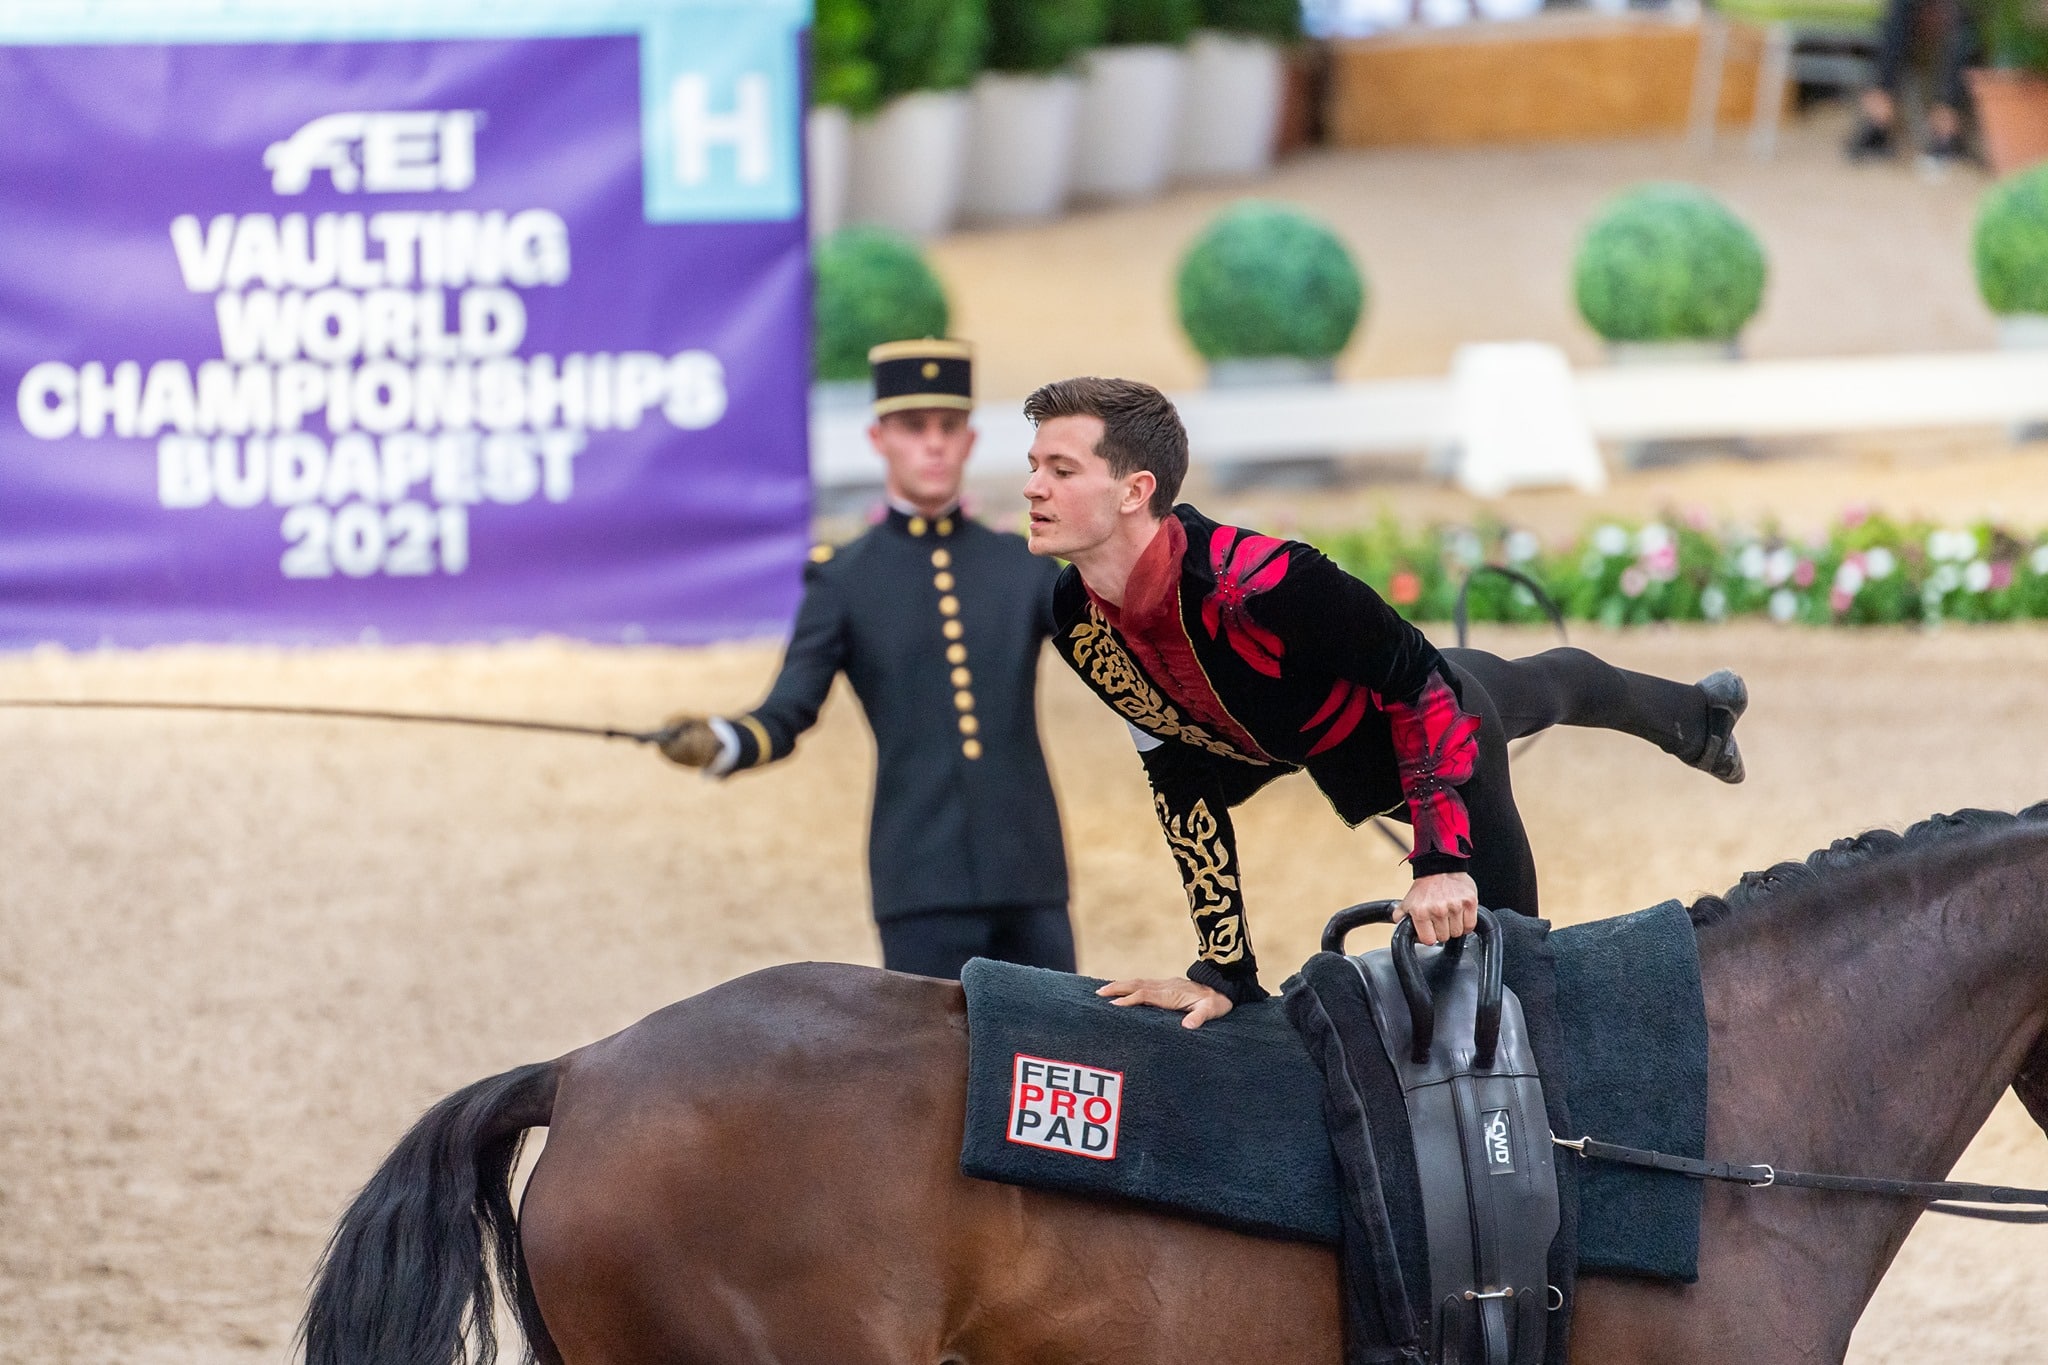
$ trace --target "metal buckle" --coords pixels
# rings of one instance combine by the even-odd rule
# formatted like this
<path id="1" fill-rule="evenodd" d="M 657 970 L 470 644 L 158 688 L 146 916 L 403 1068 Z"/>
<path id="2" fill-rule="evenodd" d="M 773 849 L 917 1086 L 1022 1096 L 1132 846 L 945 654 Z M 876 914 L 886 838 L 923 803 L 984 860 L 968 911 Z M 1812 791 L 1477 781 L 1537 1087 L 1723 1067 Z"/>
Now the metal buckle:
<path id="1" fill-rule="evenodd" d="M 1567 1139 L 1556 1137 L 1553 1133 L 1551 1140 L 1555 1146 L 1572 1150 L 1583 1155 L 1585 1144 L 1589 1139 L 1585 1137 L 1574 1139 Z"/>
<path id="2" fill-rule="evenodd" d="M 1547 1285 L 1548 1311 L 1553 1312 L 1561 1310 L 1564 1305 L 1564 1296 L 1561 1289 L 1554 1285 Z"/>
<path id="3" fill-rule="evenodd" d="M 1761 1164 L 1755 1169 L 1761 1169 L 1764 1173 L 1763 1179 L 1748 1182 L 1752 1188 L 1765 1188 L 1773 1185 L 1776 1177 L 1775 1169 L 1770 1164 Z"/>
<path id="4" fill-rule="evenodd" d="M 1511 1287 L 1497 1290 L 1484 1292 L 1472 1290 L 1463 1291 L 1462 1298 L 1467 1301 L 1494 1300 L 1503 1300 L 1515 1298 L 1516 1291 Z"/>

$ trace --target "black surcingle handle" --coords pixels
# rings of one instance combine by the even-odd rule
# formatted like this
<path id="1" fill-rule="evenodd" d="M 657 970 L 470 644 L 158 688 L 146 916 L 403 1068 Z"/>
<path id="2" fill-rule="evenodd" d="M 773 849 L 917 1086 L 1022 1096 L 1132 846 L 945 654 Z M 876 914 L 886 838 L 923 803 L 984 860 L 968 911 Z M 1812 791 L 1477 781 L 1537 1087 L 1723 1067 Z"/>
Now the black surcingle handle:
<path id="1" fill-rule="evenodd" d="M 1503 949 L 1498 922 L 1492 911 L 1482 907 L 1478 910 L 1475 931 L 1478 939 L 1480 980 L 1473 1037 L 1474 1068 L 1489 1071 L 1495 1062 L 1500 1029 L 1503 994 Z M 1415 1065 L 1426 1063 L 1433 1040 L 1435 1018 L 1432 998 L 1419 958 L 1412 922 L 1404 920 L 1395 930 L 1392 946 L 1393 963 L 1411 1008 L 1413 1046 L 1410 1054 Z M 1428 1000 L 1427 1015 L 1415 1007 L 1418 997 Z M 1459 941 L 1454 940 L 1444 949 L 1448 954 Z"/>
<path id="2" fill-rule="evenodd" d="M 1497 1054 L 1503 995 L 1503 951 L 1497 920 L 1491 911 L 1481 907 L 1475 931 L 1479 939 L 1480 984 L 1473 1043 L 1475 1069 L 1490 1070 Z M 1433 995 L 1421 964 L 1412 922 L 1405 920 L 1396 926 L 1392 946 L 1393 964 L 1411 1015 L 1412 1059 L 1418 1065 L 1426 1062 L 1434 1040 L 1435 1016 Z M 1390 922 L 1399 901 L 1383 900 L 1360 903 L 1340 911 L 1330 919 L 1320 940 L 1323 951 L 1342 953 L 1348 933 L 1365 925 Z M 1463 950 L 1463 937 L 1446 944 L 1443 952 L 1455 956 Z"/>
<path id="3" fill-rule="evenodd" d="M 1358 903 L 1335 913 L 1327 923 L 1320 940 L 1321 951 L 1343 954 L 1348 933 L 1367 925 L 1392 922 L 1393 914 L 1401 902 L 1389 899 Z"/>

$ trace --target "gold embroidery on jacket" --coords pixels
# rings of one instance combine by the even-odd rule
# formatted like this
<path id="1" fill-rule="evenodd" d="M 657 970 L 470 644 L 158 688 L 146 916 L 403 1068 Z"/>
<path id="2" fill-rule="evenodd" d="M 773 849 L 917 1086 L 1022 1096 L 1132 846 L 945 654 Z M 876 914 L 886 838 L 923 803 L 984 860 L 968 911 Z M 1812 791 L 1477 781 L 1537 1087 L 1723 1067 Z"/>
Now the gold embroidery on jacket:
<path id="1" fill-rule="evenodd" d="M 1175 739 L 1204 748 L 1210 753 L 1265 767 L 1266 760 L 1243 754 L 1230 744 L 1215 737 L 1200 726 L 1181 719 L 1177 711 L 1151 686 L 1110 631 L 1091 601 L 1086 619 L 1077 623 L 1070 632 L 1072 657 L 1113 708 L 1133 723 L 1162 738 Z"/>
<path id="2" fill-rule="evenodd" d="M 1199 958 L 1224 967 L 1243 959 L 1248 946 L 1238 899 L 1238 877 L 1228 869 L 1231 853 L 1219 830 L 1218 823 L 1203 798 L 1185 816 L 1172 814 L 1164 794 L 1155 794 L 1155 809 L 1171 849 L 1180 867 L 1199 944 Z"/>

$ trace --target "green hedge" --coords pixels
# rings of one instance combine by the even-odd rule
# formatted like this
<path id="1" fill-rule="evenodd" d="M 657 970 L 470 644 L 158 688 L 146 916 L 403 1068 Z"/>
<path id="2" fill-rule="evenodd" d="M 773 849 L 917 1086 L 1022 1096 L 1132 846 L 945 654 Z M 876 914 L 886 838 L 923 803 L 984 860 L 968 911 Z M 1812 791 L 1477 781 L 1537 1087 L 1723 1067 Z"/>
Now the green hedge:
<path id="1" fill-rule="evenodd" d="M 874 227 L 850 227 L 830 236 L 813 253 L 814 276 L 815 376 L 820 381 L 857 381 L 869 378 L 867 351 L 885 341 L 945 336 L 950 315 L 944 289 L 913 243 L 899 235 Z"/>
<path id="2" fill-rule="evenodd" d="M 1978 285 L 1985 302 L 1995 314 L 2048 314 L 2048 164 L 2020 173 L 1992 187 L 1983 197 L 1973 236 L 1973 253 Z"/>
<path id="3" fill-rule="evenodd" d="M 1266 39 L 1275 43 L 1292 44 L 1303 37 L 1300 0 L 1201 0 L 1200 26 L 1206 29 Z"/>
<path id="4" fill-rule="evenodd" d="M 2020 534 L 1991 522 L 1952 527 L 1859 514 L 1846 515 L 1826 536 L 1789 537 L 1770 527 L 1712 527 L 1699 518 L 1597 524 L 1566 543 L 1546 544 L 1531 532 L 1493 523 L 1475 526 L 1442 525 L 1411 532 L 1387 517 L 1368 527 L 1309 536 L 1348 571 L 1365 580 L 1412 620 L 1448 621 L 1459 584 L 1480 563 L 1508 564 L 1540 583 L 1570 618 L 1615 627 L 1667 622 L 1712 622 L 1745 617 L 1813 625 L 1884 625 L 2048 619 L 2048 533 Z M 1473 577 L 1469 605 L 1472 620 L 1537 624 L 1547 619 L 1528 590 L 1495 575 Z"/>
<path id="5" fill-rule="evenodd" d="M 878 73 L 878 93 L 881 101 L 916 92 L 967 88 L 981 69 L 989 38 L 987 0 L 871 0 L 874 21 L 869 51 Z"/>
<path id="6" fill-rule="evenodd" d="M 1366 285 L 1346 246 L 1327 227 L 1290 206 L 1246 199 L 1220 213 L 1189 248 L 1179 267 L 1176 289 L 1181 324 L 1194 348 L 1208 360 L 1283 356 L 1317 360 L 1334 356 L 1346 346 L 1366 306 Z"/>
<path id="7" fill-rule="evenodd" d="M 1160 44 L 1179 45 L 1185 43 L 1202 19 L 1201 0 L 1107 0 L 1102 41 L 1109 45 Z"/>
<path id="8" fill-rule="evenodd" d="M 1746 225 L 1706 191 L 1680 183 L 1655 183 L 1629 190 L 1608 203 L 1582 239 L 1575 266 L 1575 291 L 1579 310 L 1593 329 L 1610 342 L 1731 341 L 1759 309 L 1767 270 L 1761 246 Z"/>
<path id="9" fill-rule="evenodd" d="M 1995 68 L 2048 74 L 2048 23 L 2037 0 L 1975 0 L 1973 7 L 1986 65 Z"/>
<path id="10" fill-rule="evenodd" d="M 874 15 L 866 0 L 816 0 L 811 35 L 812 104 L 839 106 L 858 116 L 873 112 L 880 100 L 880 75 L 867 50 L 874 30 Z"/>
<path id="11" fill-rule="evenodd" d="M 989 0 L 990 41 L 986 66 L 991 70 L 1012 73 L 1041 75 L 1054 73 L 1068 66 L 1081 51 L 1101 40 L 1106 18 L 1104 0 Z"/>

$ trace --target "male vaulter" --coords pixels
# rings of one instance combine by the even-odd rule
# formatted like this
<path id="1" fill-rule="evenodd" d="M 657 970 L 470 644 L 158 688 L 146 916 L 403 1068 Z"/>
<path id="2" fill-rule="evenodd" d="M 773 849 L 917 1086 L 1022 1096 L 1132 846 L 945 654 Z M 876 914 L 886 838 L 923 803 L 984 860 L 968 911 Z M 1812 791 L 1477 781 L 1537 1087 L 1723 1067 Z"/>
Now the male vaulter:
<path id="1" fill-rule="evenodd" d="M 876 401 L 869 439 L 885 462 L 889 512 L 882 522 L 845 546 L 815 548 L 782 670 L 761 706 L 732 718 L 675 717 L 665 757 L 719 776 L 788 758 L 816 718 L 837 674 L 845 672 L 873 729 L 878 753 L 869 847 L 872 904 L 888 969 L 955 978 L 968 958 L 982 956 L 1071 972 L 1075 964 L 1064 845 L 1035 717 L 1036 676 L 1042 643 L 1050 632 L 1053 564 L 1032 557 L 1022 537 L 985 528 L 962 513 L 959 496 L 972 445 L 972 350 L 958 340 L 909 340 L 880 345 L 869 353 Z"/>
<path id="2" fill-rule="evenodd" d="M 1155 388 L 1128 380 L 1076 378 L 1041 387 L 1024 405 L 1037 430 L 1029 456 L 1030 550 L 1070 561 L 1054 587 L 1054 645 L 1095 694 L 1127 720 L 1151 782 L 1157 815 L 1180 869 L 1197 932 L 1199 957 L 1182 979 L 1112 981 L 1101 995 L 1183 1011 L 1189 1028 L 1263 996 L 1243 906 L 1230 810 L 1279 775 L 1304 768 L 1348 823 L 1387 813 L 1413 825 L 1412 884 L 1396 917 L 1412 918 L 1420 942 L 1434 943 L 1472 930 L 1478 905 L 1537 914 L 1536 869 L 1510 788 L 1506 742 L 1560 723 L 1631 733 L 1730 784 L 1745 776 L 1732 728 L 1748 704 L 1743 680 L 1724 669 L 1691 686 L 1616 668 L 1577 648 L 1510 661 L 1475 649 L 1438 650 L 1373 591 L 1310 546 L 1216 523 L 1175 500 L 1188 464 L 1187 436 L 1173 405 Z"/>

